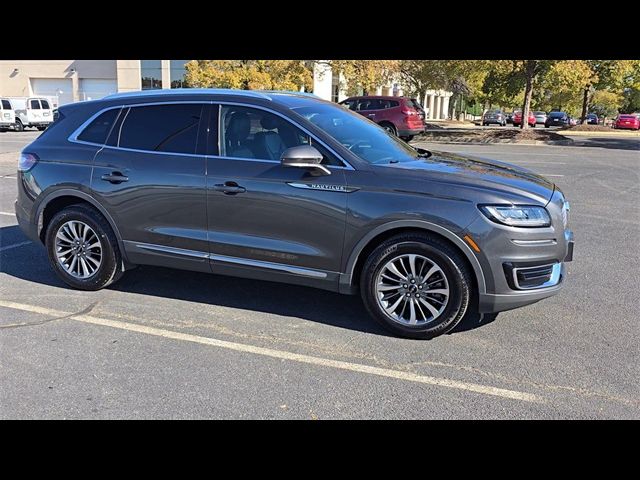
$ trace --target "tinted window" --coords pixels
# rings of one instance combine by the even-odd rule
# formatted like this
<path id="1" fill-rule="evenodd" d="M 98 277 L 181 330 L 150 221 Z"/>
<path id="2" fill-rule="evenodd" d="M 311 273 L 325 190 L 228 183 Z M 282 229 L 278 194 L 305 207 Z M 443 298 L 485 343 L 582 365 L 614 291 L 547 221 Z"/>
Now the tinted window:
<path id="1" fill-rule="evenodd" d="M 551 112 L 549 115 L 549 117 L 556 118 L 564 117 L 567 115 L 563 112 Z"/>
<path id="2" fill-rule="evenodd" d="M 90 125 L 86 127 L 78 137 L 78 139 L 83 141 L 100 144 L 104 144 L 107 137 L 115 121 L 120 110 L 118 107 L 107 111 L 98 116 Z"/>
<path id="3" fill-rule="evenodd" d="M 38 100 L 30 100 L 30 108 L 33 109 L 41 109 L 41 108 L 40 104 Z"/>
<path id="4" fill-rule="evenodd" d="M 220 155 L 235 158 L 279 161 L 282 154 L 286 149 L 295 146 L 307 144 L 313 144 L 323 155 L 323 164 L 334 165 L 341 165 L 339 161 L 331 155 L 320 145 L 314 144 L 308 135 L 298 128 L 278 115 L 259 109 L 236 106 L 223 106 L 221 108 Z M 340 111 L 345 109 L 337 107 Z"/>
<path id="5" fill-rule="evenodd" d="M 357 104 L 357 100 L 348 100 L 341 103 L 341 104 L 345 106 L 351 110 L 356 110 Z"/>
<path id="6" fill-rule="evenodd" d="M 40 101 L 43 109 L 50 109 L 50 106 L 47 100 L 42 100 Z"/>
<path id="7" fill-rule="evenodd" d="M 418 110 L 422 110 L 422 106 L 418 103 L 416 99 L 407 99 L 407 103 L 409 107 L 412 107 Z"/>
<path id="8" fill-rule="evenodd" d="M 132 107 L 124 120 L 120 130 L 119 147 L 128 148 L 142 150 L 194 154 L 196 150 L 199 122 L 203 106 L 199 104 L 173 104 L 171 105 L 155 105 L 140 107 Z"/>
<path id="9" fill-rule="evenodd" d="M 9 110 L 10 110 L 13 108 L 8 100 L 3 100 L 1 101 L 2 107 L 2 109 Z"/>
<path id="10" fill-rule="evenodd" d="M 384 107 L 382 105 L 382 101 L 378 99 L 362 99 L 359 103 L 358 110 L 362 111 L 373 110 L 383 109 Z"/>

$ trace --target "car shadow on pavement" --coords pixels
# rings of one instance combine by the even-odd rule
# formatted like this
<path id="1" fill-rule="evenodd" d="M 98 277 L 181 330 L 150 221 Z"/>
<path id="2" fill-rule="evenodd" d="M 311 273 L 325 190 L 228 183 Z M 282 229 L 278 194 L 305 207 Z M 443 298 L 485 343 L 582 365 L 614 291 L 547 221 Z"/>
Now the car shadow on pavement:
<path id="1" fill-rule="evenodd" d="M 358 295 L 344 295 L 308 287 L 225 276 L 150 266 L 140 266 L 126 272 L 122 279 L 107 289 L 154 297 L 171 298 L 179 300 L 304 319 L 337 327 L 384 336 L 393 336 L 370 318 Z M 59 288 L 69 289 L 51 270 L 45 250 L 41 245 L 31 244 L 0 251 L 0 272 L 23 280 Z M 0 248 L 28 240 L 16 225 L 0 228 Z M 463 332 L 483 326 L 489 322 L 476 313 L 470 313 L 451 333 Z M 37 292 L 33 297 L 37 300 Z"/>
<path id="2" fill-rule="evenodd" d="M 581 138 L 577 136 L 572 137 L 574 141 L 574 143 L 568 146 L 575 146 L 597 148 L 640 151 L 640 137 L 623 138 L 601 137 L 595 137 Z"/>

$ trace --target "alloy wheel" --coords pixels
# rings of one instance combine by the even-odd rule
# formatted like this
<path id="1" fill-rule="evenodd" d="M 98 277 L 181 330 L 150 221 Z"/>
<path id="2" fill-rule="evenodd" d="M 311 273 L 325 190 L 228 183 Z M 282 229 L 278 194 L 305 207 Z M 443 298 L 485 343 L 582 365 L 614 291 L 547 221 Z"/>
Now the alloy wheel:
<path id="1" fill-rule="evenodd" d="M 102 245 L 99 238 L 91 227 L 81 221 L 73 220 L 65 223 L 60 227 L 56 233 L 55 242 L 55 252 L 58 263 L 66 272 L 76 278 L 82 279 L 86 279 L 94 275 L 100 267 L 102 262 Z"/>
<path id="2" fill-rule="evenodd" d="M 433 321 L 440 316 L 447 306 L 450 294 L 449 283 L 443 270 L 437 263 L 425 256 L 416 254 L 405 254 L 396 257 L 386 262 L 379 272 L 376 279 L 376 297 L 379 305 L 384 313 L 392 320 L 404 325 L 417 326 L 424 325 Z"/>

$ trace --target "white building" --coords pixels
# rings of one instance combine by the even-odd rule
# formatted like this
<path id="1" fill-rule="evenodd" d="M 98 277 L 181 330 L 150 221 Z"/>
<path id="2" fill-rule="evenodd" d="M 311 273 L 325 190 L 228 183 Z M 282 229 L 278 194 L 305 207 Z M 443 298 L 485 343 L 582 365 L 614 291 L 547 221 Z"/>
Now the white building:
<path id="1" fill-rule="evenodd" d="M 344 85 L 344 78 L 332 71 L 328 64 L 314 64 L 313 87 L 313 93 L 326 100 L 330 100 L 335 102 L 339 102 L 349 97 L 341 86 Z M 427 90 L 423 104 L 428 119 L 448 119 L 449 104 L 452 93 L 442 90 Z M 404 94 L 401 82 L 392 82 L 391 84 L 378 87 L 375 92 L 370 92 L 371 95 L 394 96 L 403 96 Z"/>

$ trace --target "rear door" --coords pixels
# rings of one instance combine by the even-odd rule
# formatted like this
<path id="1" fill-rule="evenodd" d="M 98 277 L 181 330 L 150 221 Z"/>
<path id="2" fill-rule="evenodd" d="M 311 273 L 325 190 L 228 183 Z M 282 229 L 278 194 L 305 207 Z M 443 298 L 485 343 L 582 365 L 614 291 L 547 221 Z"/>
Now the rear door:
<path id="1" fill-rule="evenodd" d="M 46 99 L 40 99 L 41 110 L 42 116 L 42 122 L 47 123 L 51 123 L 53 120 L 53 111 L 50 102 Z"/>
<path id="2" fill-rule="evenodd" d="M 358 112 L 367 118 L 375 122 L 379 122 L 385 115 L 380 115 L 383 108 L 381 104 L 381 99 L 376 99 L 364 98 L 359 101 L 358 108 Z"/>
<path id="3" fill-rule="evenodd" d="M 206 139 L 204 118 L 208 115 L 211 103 L 181 102 L 124 107 L 110 132 L 106 145 L 95 156 L 91 187 L 97 199 L 108 211 L 118 226 L 129 260 L 134 263 L 152 264 L 205 271 L 209 271 L 208 258 L 204 143 Z"/>
<path id="4" fill-rule="evenodd" d="M 27 122 L 30 124 L 37 124 L 43 122 L 43 115 L 42 108 L 39 99 L 31 98 L 26 101 L 26 110 Z"/>

